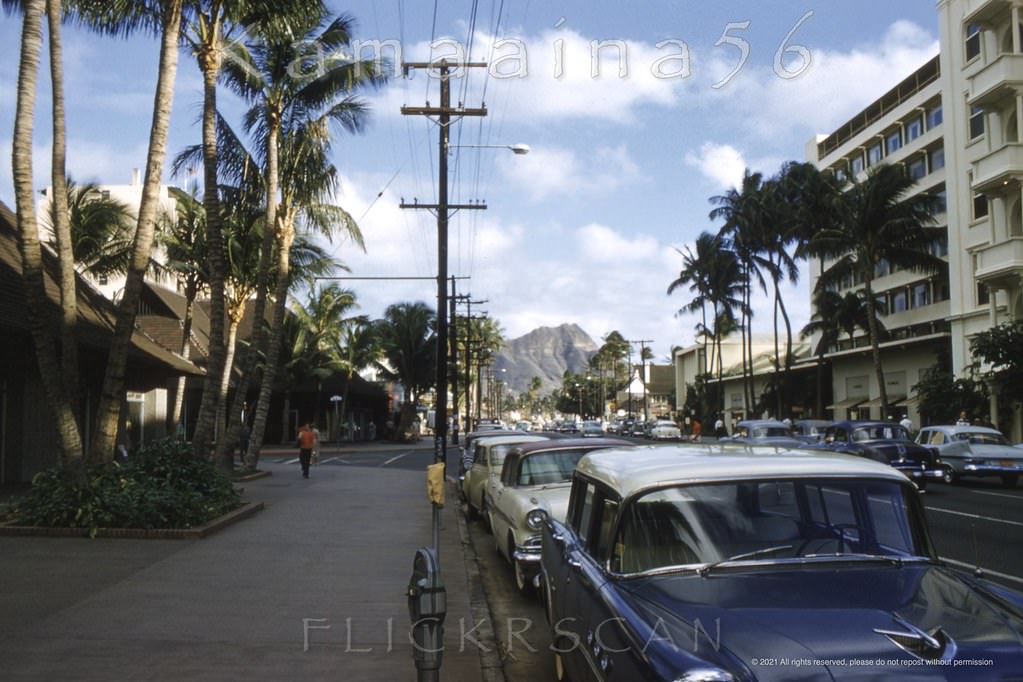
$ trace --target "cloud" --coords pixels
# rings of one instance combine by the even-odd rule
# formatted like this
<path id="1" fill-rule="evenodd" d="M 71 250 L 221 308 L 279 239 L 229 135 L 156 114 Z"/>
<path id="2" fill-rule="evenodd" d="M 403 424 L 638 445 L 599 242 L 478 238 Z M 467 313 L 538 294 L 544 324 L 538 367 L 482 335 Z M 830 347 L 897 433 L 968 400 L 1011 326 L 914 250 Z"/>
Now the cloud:
<path id="1" fill-rule="evenodd" d="M 783 78 L 770 67 L 746 67 L 727 85 L 717 90 L 702 87 L 695 90 L 704 96 L 686 100 L 697 106 L 711 109 L 730 120 L 742 121 L 744 134 L 755 139 L 765 138 L 784 140 L 794 132 L 810 128 L 819 132 L 829 132 L 907 77 L 938 53 L 938 41 L 926 30 L 911 22 L 901 20 L 893 23 L 879 40 L 844 52 L 819 49 L 810 50 L 811 64 L 796 78 Z M 712 62 L 707 74 L 708 80 L 719 78 L 736 66 L 720 58 Z"/>
<path id="2" fill-rule="evenodd" d="M 722 189 L 736 188 L 740 186 L 744 172 L 748 165 L 741 152 L 731 145 L 706 142 L 700 146 L 699 152 L 687 152 L 685 156 L 686 165 L 696 168 L 700 173 Z"/>
<path id="3" fill-rule="evenodd" d="M 577 152 L 566 148 L 534 146 L 528 155 L 505 159 L 499 165 L 503 178 L 524 193 L 534 203 L 552 197 L 567 197 L 579 199 L 588 196 L 607 195 L 641 179 L 640 167 L 630 156 L 625 144 L 614 147 L 598 147 L 581 159 Z"/>

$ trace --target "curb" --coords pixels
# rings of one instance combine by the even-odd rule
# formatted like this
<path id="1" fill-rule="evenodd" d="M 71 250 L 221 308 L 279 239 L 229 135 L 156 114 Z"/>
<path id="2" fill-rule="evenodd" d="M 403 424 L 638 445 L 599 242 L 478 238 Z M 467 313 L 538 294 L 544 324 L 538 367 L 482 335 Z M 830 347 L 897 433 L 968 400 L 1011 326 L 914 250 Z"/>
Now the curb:
<path id="1" fill-rule="evenodd" d="M 84 537 L 138 539 L 202 539 L 237 522 L 249 517 L 264 508 L 264 502 L 249 502 L 232 511 L 225 514 L 204 525 L 193 528 L 177 529 L 100 528 L 95 530 L 95 535 L 90 528 L 55 528 L 31 526 L 4 525 L 0 524 L 0 537 L 21 536 L 52 537 Z"/>
<path id="2" fill-rule="evenodd" d="M 480 574 L 476 551 L 469 536 L 466 520 L 461 510 L 461 503 L 453 486 L 449 486 L 449 497 L 454 497 L 453 513 L 456 517 L 468 582 L 470 609 L 474 623 L 480 623 L 478 639 L 483 646 L 479 648 L 482 682 L 507 682 L 499 647 L 493 627 L 493 615 L 488 603 Z"/>

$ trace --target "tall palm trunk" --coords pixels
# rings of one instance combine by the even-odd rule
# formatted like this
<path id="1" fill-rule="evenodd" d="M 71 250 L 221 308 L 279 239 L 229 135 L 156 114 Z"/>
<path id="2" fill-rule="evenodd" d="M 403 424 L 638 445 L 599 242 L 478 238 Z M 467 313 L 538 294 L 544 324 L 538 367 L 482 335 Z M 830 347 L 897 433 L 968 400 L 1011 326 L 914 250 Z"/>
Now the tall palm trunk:
<path id="1" fill-rule="evenodd" d="M 879 346 L 880 342 L 877 321 L 877 316 L 874 309 L 874 296 L 872 290 L 872 278 L 870 273 L 864 273 L 864 292 L 867 304 L 867 311 L 868 327 L 872 350 L 872 359 L 880 393 L 881 415 L 882 420 L 888 415 L 889 410 L 888 399 Z"/>
<path id="2" fill-rule="evenodd" d="M 184 319 L 182 325 L 182 339 L 180 355 L 186 360 L 190 359 L 191 344 L 190 339 L 193 320 L 194 303 L 196 296 L 196 286 L 189 283 L 186 287 Z M 173 402 L 170 410 L 172 426 L 176 427 L 182 420 L 185 391 L 187 381 L 186 377 L 179 377 L 176 381 Z"/>
<path id="3" fill-rule="evenodd" d="M 221 410 L 219 389 L 222 376 L 226 373 L 225 366 L 226 351 L 224 341 L 225 319 L 225 263 L 221 216 L 218 191 L 217 112 L 217 99 L 216 84 L 221 62 L 219 41 L 220 21 L 216 15 L 208 28 L 212 34 L 198 56 L 203 78 L 203 112 L 202 135 L 204 178 L 203 203 L 206 217 L 208 274 L 210 293 L 210 333 L 207 369 L 193 443 L 193 450 L 196 456 L 202 458 L 209 457 L 212 440 L 224 425 L 216 420 Z"/>
<path id="4" fill-rule="evenodd" d="M 267 113 L 266 164 L 266 204 L 264 218 L 264 230 L 257 281 L 257 291 L 253 317 L 253 328 L 245 370 L 239 381 L 239 387 L 232 410 L 232 428 L 239 419 L 250 375 L 249 369 L 254 369 L 257 357 L 264 347 L 264 322 L 269 285 L 271 256 L 277 230 L 277 212 L 279 173 L 279 149 L 278 145 L 281 122 L 279 112 L 271 108 Z M 265 359 L 259 396 L 255 410 L 246 457 L 246 468 L 251 470 L 256 468 L 263 441 L 269 405 L 269 395 L 272 390 L 272 378 L 267 388 L 267 374 L 274 373 L 267 353 Z M 283 317 L 278 321 L 275 314 L 275 332 L 283 332 Z M 263 399 L 264 389 L 268 396 Z M 278 333 L 278 355 L 280 345 Z"/>
<path id="5" fill-rule="evenodd" d="M 166 153 L 166 145 L 173 99 L 182 16 L 182 0 L 169 0 L 162 8 L 162 30 L 158 77 L 154 103 L 145 176 L 132 255 L 121 300 L 118 306 L 114 334 L 112 338 L 104 383 L 97 413 L 97 426 L 90 450 L 90 459 L 99 462 L 112 462 L 124 396 L 125 369 L 145 273 L 149 263 L 154 239 L 159 204 L 160 184 Z"/>
<path id="6" fill-rule="evenodd" d="M 43 387 L 52 410 L 56 428 L 60 463 L 66 475 L 75 480 L 84 481 L 83 446 L 71 402 L 63 389 L 64 384 L 57 358 L 57 351 L 47 313 L 49 307 L 45 290 L 41 248 L 34 206 L 32 160 L 33 118 L 42 35 L 41 26 L 45 0 L 26 0 L 24 4 L 23 27 L 21 39 L 14 134 L 12 146 L 12 172 L 26 302 L 28 309 L 28 319 Z"/>
<path id="7" fill-rule="evenodd" d="M 222 452 L 229 456 L 228 468 L 233 468 L 233 457 L 234 445 L 238 439 L 238 434 L 231 439 L 228 417 L 228 397 L 237 346 L 237 335 L 241 319 L 236 319 L 234 315 L 229 313 L 227 335 L 225 342 L 225 361 L 218 392 L 219 396 L 217 403 L 218 407 L 216 416 L 217 432 L 224 434 L 218 441 L 218 462 L 221 462 Z"/>
<path id="8" fill-rule="evenodd" d="M 257 402 L 252 432 L 254 438 L 259 438 L 252 441 L 252 447 L 258 450 L 261 446 L 281 348 L 282 344 L 284 316 L 286 309 L 287 294 L 290 283 L 290 251 L 294 236 L 294 227 L 285 219 L 280 227 L 281 233 L 278 240 L 277 269 L 277 279 L 272 322 L 261 385 Z"/>
<path id="9" fill-rule="evenodd" d="M 69 217 L 66 172 L 66 139 L 61 28 L 61 0 L 47 0 L 47 12 L 52 92 L 52 128 L 53 132 L 51 170 L 53 222 L 60 274 L 61 316 L 61 360 L 64 389 L 74 413 L 79 414 L 77 318 L 77 297 L 73 247 Z"/>

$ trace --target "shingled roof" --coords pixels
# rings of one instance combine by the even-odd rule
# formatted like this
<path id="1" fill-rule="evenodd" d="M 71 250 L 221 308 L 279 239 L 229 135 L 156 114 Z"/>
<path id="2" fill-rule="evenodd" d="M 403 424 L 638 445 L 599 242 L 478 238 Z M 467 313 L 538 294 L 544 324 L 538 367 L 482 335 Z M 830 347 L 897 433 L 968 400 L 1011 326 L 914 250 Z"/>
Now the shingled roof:
<path id="1" fill-rule="evenodd" d="M 23 283 L 21 254 L 19 248 L 15 214 L 0 201 L 0 328 L 10 331 L 30 334 Z M 107 348 L 115 326 L 115 306 L 84 278 L 79 276 L 77 282 L 78 339 L 81 344 L 97 348 Z M 173 375 L 201 375 L 203 370 L 159 343 L 139 328 L 133 332 L 129 354 L 129 361 L 163 365 Z M 59 334 L 59 318 L 57 311 L 59 305 L 58 264 L 56 255 L 48 245 L 42 244 L 45 291 L 51 307 L 54 335 Z"/>

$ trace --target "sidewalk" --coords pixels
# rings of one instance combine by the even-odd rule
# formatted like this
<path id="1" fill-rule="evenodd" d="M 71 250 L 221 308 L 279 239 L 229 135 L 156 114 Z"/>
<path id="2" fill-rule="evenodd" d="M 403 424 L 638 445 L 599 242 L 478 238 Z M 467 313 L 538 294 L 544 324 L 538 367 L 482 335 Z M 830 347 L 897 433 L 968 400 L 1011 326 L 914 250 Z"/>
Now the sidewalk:
<path id="1" fill-rule="evenodd" d="M 425 494 L 425 472 L 374 467 L 325 465 L 314 467 L 310 480 L 302 480 L 298 466 L 263 459 L 260 466 L 274 475 L 245 483 L 245 499 L 266 504 L 262 512 L 202 541 L 0 537 L 0 667 L 4 680 L 289 680 L 415 680 L 406 592 L 416 548 L 432 543 L 431 508 Z M 481 654 L 477 641 L 494 652 L 487 628 L 474 626 L 489 619 L 472 556 L 449 485 L 449 502 L 441 513 L 440 563 L 448 597 L 442 681 L 504 680 L 494 654 Z M 432 447 L 432 440 L 410 446 L 352 444 L 352 451 L 389 454 Z"/>

